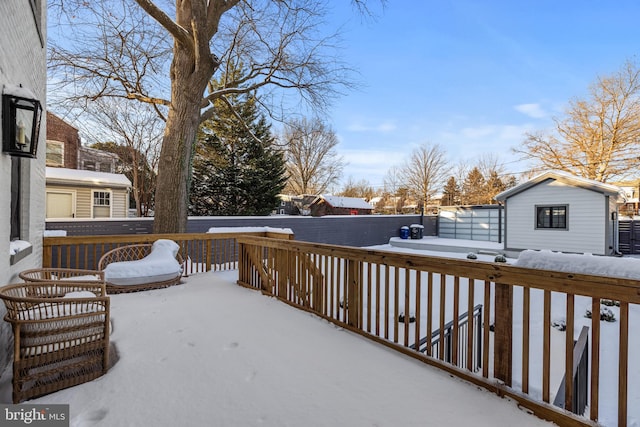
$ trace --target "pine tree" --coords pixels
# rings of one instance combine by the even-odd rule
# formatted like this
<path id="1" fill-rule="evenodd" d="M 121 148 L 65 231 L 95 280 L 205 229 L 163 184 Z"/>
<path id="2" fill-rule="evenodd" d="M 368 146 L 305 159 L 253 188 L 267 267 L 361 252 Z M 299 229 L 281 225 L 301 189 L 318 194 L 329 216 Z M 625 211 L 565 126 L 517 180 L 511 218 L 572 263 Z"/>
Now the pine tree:
<path id="1" fill-rule="evenodd" d="M 443 195 L 442 202 L 443 206 L 452 206 L 457 205 L 461 203 L 460 196 L 461 196 L 459 187 L 455 178 L 456 177 L 451 176 L 448 180 L 443 190 Z"/>
<path id="2" fill-rule="evenodd" d="M 487 179 L 486 186 L 486 198 L 485 203 L 494 204 L 498 203 L 493 199 L 495 195 L 505 190 L 506 190 L 506 186 L 495 170 L 493 170 Z"/>
<path id="3" fill-rule="evenodd" d="M 193 164 L 189 209 L 191 215 L 267 215 L 278 206 L 279 200 L 278 196 L 284 187 L 286 180 L 284 157 L 282 152 L 275 146 L 269 125 L 263 115 L 260 115 L 254 98 L 249 95 L 227 97 L 234 109 L 221 102 L 215 110 L 219 112 L 215 117 L 204 122 L 199 132 Z"/>
<path id="4" fill-rule="evenodd" d="M 471 205 L 484 204 L 486 200 L 485 188 L 486 182 L 480 171 L 476 166 L 469 172 L 462 185 L 462 199 L 463 204 Z"/>

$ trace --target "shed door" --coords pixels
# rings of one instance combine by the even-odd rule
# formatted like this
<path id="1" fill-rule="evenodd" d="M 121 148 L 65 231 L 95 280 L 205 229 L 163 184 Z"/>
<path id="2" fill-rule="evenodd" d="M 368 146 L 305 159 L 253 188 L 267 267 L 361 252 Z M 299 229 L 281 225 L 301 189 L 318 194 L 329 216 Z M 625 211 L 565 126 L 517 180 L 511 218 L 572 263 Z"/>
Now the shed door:
<path id="1" fill-rule="evenodd" d="M 74 218 L 73 207 L 73 193 L 50 192 L 46 192 L 46 218 Z"/>

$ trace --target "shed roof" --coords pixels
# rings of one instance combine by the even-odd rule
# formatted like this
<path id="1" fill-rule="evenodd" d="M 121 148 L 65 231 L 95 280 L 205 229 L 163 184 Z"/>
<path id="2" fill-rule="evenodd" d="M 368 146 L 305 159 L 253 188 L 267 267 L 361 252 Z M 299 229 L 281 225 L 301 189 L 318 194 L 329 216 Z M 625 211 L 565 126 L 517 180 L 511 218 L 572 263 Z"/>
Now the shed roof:
<path id="1" fill-rule="evenodd" d="M 334 207 L 345 208 L 359 209 L 363 209 L 374 210 L 373 206 L 364 200 L 364 199 L 352 197 L 345 197 L 326 195 L 322 195 L 318 197 L 325 200 L 329 204 Z"/>
<path id="2" fill-rule="evenodd" d="M 93 171 L 50 167 L 46 167 L 46 183 L 66 184 L 93 185 L 100 186 L 131 187 L 131 182 L 125 175 Z"/>
<path id="3" fill-rule="evenodd" d="M 582 188 L 604 194 L 613 197 L 617 200 L 624 201 L 625 198 L 622 189 L 614 185 L 604 183 L 576 176 L 563 171 L 552 170 L 554 171 L 548 171 L 536 176 L 529 180 L 498 194 L 493 198 L 498 201 L 503 201 L 511 197 L 537 185 L 548 180 L 554 180 L 576 187 Z"/>

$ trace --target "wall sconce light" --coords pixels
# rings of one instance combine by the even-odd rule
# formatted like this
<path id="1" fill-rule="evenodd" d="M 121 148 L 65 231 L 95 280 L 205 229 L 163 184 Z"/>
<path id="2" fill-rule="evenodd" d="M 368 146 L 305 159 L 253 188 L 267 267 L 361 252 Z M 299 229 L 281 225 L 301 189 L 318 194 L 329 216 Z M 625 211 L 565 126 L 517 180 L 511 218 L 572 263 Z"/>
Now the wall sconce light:
<path id="1" fill-rule="evenodd" d="M 5 85 L 3 89 L 2 100 L 2 117 L 3 151 L 9 155 L 32 158 L 36 158 L 36 152 L 38 147 L 39 133 L 42 109 L 41 104 L 29 90 L 20 86 Z"/>

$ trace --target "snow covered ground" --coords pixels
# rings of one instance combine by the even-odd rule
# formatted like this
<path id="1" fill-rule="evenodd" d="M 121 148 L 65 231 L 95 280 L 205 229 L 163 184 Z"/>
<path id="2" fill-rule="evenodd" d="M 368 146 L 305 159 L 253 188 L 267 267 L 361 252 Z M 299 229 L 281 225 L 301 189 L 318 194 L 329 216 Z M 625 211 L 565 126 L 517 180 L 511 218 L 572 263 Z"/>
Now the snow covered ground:
<path id="1" fill-rule="evenodd" d="M 112 338 L 119 350 L 120 360 L 106 375 L 96 380 L 37 399 L 33 403 L 70 403 L 71 426 L 360 426 L 439 426 L 444 425 L 505 426 L 541 426 L 549 424 L 518 409 L 515 403 L 456 379 L 434 368 L 397 353 L 276 300 L 236 285 L 237 271 L 198 274 L 187 278 L 182 285 L 155 291 L 115 295 L 111 299 L 113 331 Z M 10 369 L 0 377 L 0 401 L 10 403 Z"/>
<path id="2" fill-rule="evenodd" d="M 492 425 L 549 425 L 517 409 L 514 403 L 467 384 L 435 369 L 375 344 L 306 313 L 298 311 L 276 300 L 237 286 L 237 271 L 196 274 L 186 279 L 183 285 L 156 291 L 112 296 L 112 340 L 118 347 L 120 359 L 108 374 L 95 381 L 37 399 L 34 403 L 70 403 L 72 426 L 204 425 L 227 426 L 300 426 Z M 616 426 L 617 360 L 618 322 L 602 324 L 600 423 Z M 588 273 L 590 268 L 627 277 L 640 277 L 640 260 L 596 257 L 569 260 L 560 254 L 545 253 L 535 258 L 539 268 L 566 270 Z M 634 326 L 640 324 L 640 310 L 632 304 L 630 311 L 629 425 L 640 425 L 640 387 L 633 380 L 640 377 L 640 368 L 633 363 L 640 355 L 640 335 L 634 332 Z M 531 297 L 531 348 L 541 349 L 542 292 L 533 291 Z M 552 334 L 552 393 L 556 388 L 563 371 L 558 368 L 564 361 L 564 332 L 553 329 Z M 541 354 L 531 360 L 531 392 L 535 397 L 540 387 Z M 382 245 L 375 249 L 460 258 L 466 257 L 463 253 L 430 252 Z M 576 297 L 576 335 L 582 325 L 591 323 L 583 315 L 591 300 Z M 0 402 L 11 402 L 11 373 L 8 369 L 0 378 Z M 552 320 L 561 319 L 565 306 L 563 295 L 553 294 Z M 519 345 L 516 341 L 514 355 L 514 388 L 520 387 Z M 514 337 L 521 332 L 520 310 L 515 306 Z M 493 261 L 494 256 L 478 254 L 480 261 Z M 521 297 L 516 288 L 513 302 L 517 305 Z M 461 301 L 466 298 L 462 286 Z"/>

